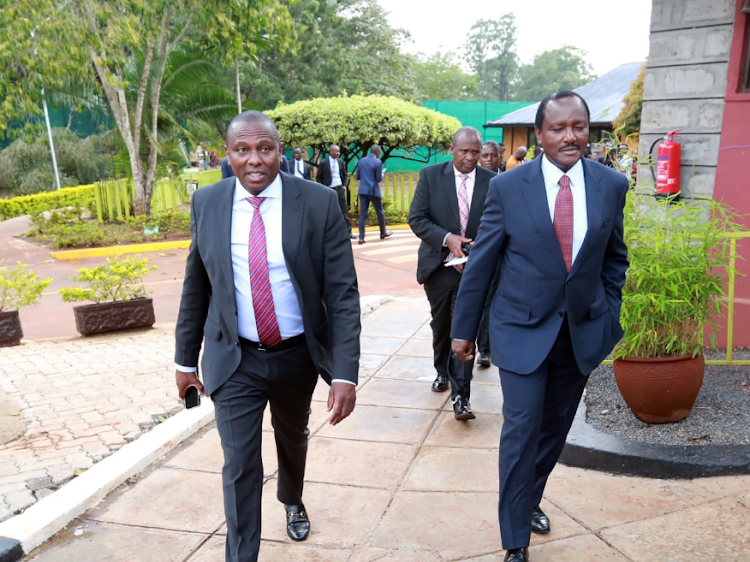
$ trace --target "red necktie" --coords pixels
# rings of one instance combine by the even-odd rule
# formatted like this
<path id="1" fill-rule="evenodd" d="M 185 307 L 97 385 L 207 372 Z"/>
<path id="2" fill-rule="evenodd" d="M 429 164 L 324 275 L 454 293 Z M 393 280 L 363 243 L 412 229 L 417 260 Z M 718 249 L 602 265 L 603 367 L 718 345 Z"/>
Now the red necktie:
<path id="1" fill-rule="evenodd" d="M 556 198 L 554 214 L 554 221 L 553 225 L 555 230 L 565 263 L 567 271 L 570 271 L 572 264 L 573 224 L 573 199 L 570 187 L 570 179 L 567 175 L 563 175 L 559 181 L 559 190 Z"/>
<path id="2" fill-rule="evenodd" d="M 256 324 L 260 342 L 268 347 L 273 347 L 279 344 L 282 340 L 276 316 L 269 275 L 265 229 L 259 207 L 266 198 L 260 197 L 253 197 L 247 199 L 254 208 L 254 212 L 250 229 L 248 249 L 248 259 L 252 299 Z"/>
<path id="3" fill-rule="evenodd" d="M 468 196 L 467 185 L 468 175 L 463 174 L 460 176 L 462 181 L 458 191 L 458 200 L 461 232 L 461 236 L 465 237 L 470 211 L 470 206 Z M 453 265 L 458 272 L 462 273 L 464 269 L 464 264 Z M 448 257 L 451 259 L 452 255 Z"/>

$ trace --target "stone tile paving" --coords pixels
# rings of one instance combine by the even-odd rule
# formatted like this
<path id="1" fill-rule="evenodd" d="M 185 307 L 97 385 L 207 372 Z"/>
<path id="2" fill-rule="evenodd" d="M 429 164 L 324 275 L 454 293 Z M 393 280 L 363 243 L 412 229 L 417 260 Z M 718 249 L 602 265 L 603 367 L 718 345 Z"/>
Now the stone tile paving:
<path id="1" fill-rule="evenodd" d="M 275 498 L 276 478 L 275 448 L 268 417 L 264 420 L 263 447 L 265 481 L 260 562 L 500 562 L 503 557 L 497 525 L 497 458 L 502 398 L 496 376 L 489 370 L 476 370 L 472 399 L 483 408 L 474 422 L 458 423 L 446 409 L 447 396 L 430 393 L 431 367 L 422 357 L 405 354 L 404 349 L 422 350 L 413 339 L 424 339 L 424 325 L 416 326 L 411 339 L 371 341 L 371 349 L 396 355 L 370 354 L 364 355 L 359 404 L 351 418 L 335 428 L 326 424 L 324 384 L 315 391 L 304 501 L 312 519 L 312 532 L 305 544 L 292 543 L 285 534 L 283 510 Z M 552 532 L 532 538 L 531 559 L 535 562 L 609 561 L 613 562 L 700 562 L 711 560 L 746 562 L 750 546 L 750 476 L 685 481 L 653 480 L 612 475 L 560 466 L 551 476 L 543 506 L 552 521 Z M 154 561 L 165 562 L 223 562 L 225 529 L 221 504 L 221 453 L 217 431 L 211 426 L 131 484 L 123 486 L 30 557 L 34 562 Z M 396 301 L 381 307 L 374 327 L 368 330 L 375 340 L 381 336 L 383 322 L 397 321 L 405 314 L 426 309 L 426 302 Z"/>
<path id="2" fill-rule="evenodd" d="M 82 471 L 136 438 L 162 418 L 174 414 L 182 408 L 176 396 L 173 365 L 174 331 L 158 327 L 152 330 L 84 338 L 26 342 L 23 346 L 0 349 L 0 390 L 17 402 L 26 428 L 24 436 L 0 446 L 0 522 L 24 509 Z"/>

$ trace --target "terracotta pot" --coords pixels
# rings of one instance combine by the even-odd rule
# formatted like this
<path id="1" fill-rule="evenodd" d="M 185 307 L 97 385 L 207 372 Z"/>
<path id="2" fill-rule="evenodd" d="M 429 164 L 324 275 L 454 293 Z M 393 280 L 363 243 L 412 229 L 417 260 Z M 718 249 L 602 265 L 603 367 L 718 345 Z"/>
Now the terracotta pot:
<path id="1" fill-rule="evenodd" d="M 22 328 L 18 311 L 14 310 L 10 311 L 0 312 L 0 347 L 4 347 L 20 345 L 23 334 Z"/>
<path id="2" fill-rule="evenodd" d="M 614 372 L 616 381 L 624 399 L 636 417 L 640 420 L 651 424 L 672 423 L 680 421 L 688 416 L 702 386 L 705 364 L 703 355 L 694 356 L 686 355 L 679 357 L 649 358 L 622 358 L 614 361 Z"/>
<path id="3" fill-rule="evenodd" d="M 156 322 L 152 298 L 141 298 L 128 301 L 107 302 L 73 307 L 77 331 L 85 336 L 115 331 L 150 327 Z"/>

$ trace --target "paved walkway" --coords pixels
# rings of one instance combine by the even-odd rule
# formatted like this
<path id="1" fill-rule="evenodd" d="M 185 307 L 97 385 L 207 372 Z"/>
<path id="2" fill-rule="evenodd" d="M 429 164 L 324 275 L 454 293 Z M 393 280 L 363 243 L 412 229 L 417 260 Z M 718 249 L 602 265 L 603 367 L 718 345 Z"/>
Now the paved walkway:
<path id="1" fill-rule="evenodd" d="M 137 437 L 146 429 L 183 408 L 176 396 L 173 364 L 174 330 L 158 327 L 154 330 L 94 337 L 31 342 L 16 347 L 3 348 L 0 354 L 0 391 L 15 400 L 26 425 L 26 432 L 22 437 L 0 446 L 0 522 L 27 507 L 82 471 Z"/>
<path id="2" fill-rule="evenodd" d="M 502 396 L 495 369 L 476 370 L 472 404 L 479 418 L 466 424 L 454 421 L 445 395 L 429 392 L 432 375 L 428 304 L 423 299 L 390 302 L 363 320 L 362 364 L 357 407 L 351 418 L 334 428 L 327 424 L 324 399 L 328 391 L 322 383 L 314 395 L 305 502 L 312 519 L 312 534 L 306 543 L 294 544 L 285 535 L 283 508 L 275 501 L 276 463 L 270 424 L 266 419 L 263 447 L 266 475 L 261 562 L 382 562 L 501 561 L 503 556 L 497 526 L 497 443 L 502 421 Z M 750 547 L 750 477 L 728 477 L 689 481 L 652 480 L 617 476 L 560 466 L 552 473 L 543 506 L 552 519 L 552 533 L 532 539 L 532 562 L 603 561 L 630 562 L 747 562 Z M 210 427 L 136 480 L 120 489 L 27 559 L 37 562 L 222 562 L 225 530 L 221 494 L 221 453 L 215 428 Z M 155 353 L 151 347 L 142 356 Z"/>

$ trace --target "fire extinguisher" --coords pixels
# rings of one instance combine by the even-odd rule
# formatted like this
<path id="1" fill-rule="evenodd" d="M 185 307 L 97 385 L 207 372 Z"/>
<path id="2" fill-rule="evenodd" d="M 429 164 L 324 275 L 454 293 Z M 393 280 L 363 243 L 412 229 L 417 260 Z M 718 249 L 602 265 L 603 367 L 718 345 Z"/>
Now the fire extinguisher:
<path id="1" fill-rule="evenodd" d="M 683 129 L 677 129 L 667 133 L 665 137 L 654 142 L 651 148 L 650 153 L 652 152 L 655 145 L 660 142 L 657 153 L 656 180 L 656 195 L 663 197 L 675 197 L 680 191 L 681 147 L 679 142 L 674 141 L 675 138 L 684 138 L 676 134 Z"/>

